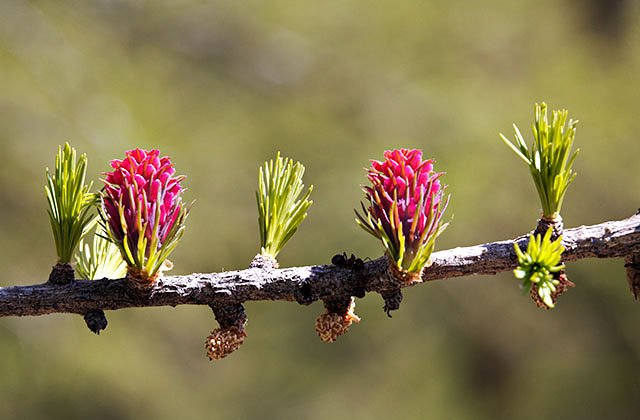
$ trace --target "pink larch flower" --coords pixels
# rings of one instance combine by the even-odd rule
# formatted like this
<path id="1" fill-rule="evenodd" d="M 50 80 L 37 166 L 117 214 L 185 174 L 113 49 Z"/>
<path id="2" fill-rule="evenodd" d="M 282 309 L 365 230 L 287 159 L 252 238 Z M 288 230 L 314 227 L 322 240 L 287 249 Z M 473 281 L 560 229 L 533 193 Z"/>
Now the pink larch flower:
<path id="1" fill-rule="evenodd" d="M 367 176 L 372 185 L 363 188 L 369 205 L 362 204 L 364 217 L 357 212 L 357 221 L 367 232 L 380 239 L 385 246 L 387 255 L 395 264 L 395 268 L 401 272 L 410 273 L 418 273 L 427 265 L 437 237 L 446 228 L 447 224 L 442 224 L 442 216 L 448 203 L 448 197 L 444 198 L 444 189 L 439 180 L 442 173 L 433 172 L 433 160 L 423 160 L 421 150 L 400 149 L 384 152 L 384 161 L 373 161 Z"/>
<path id="2" fill-rule="evenodd" d="M 181 195 L 184 190 L 181 184 L 184 176 L 175 176 L 175 168 L 168 157 L 161 157 L 158 150 L 128 150 L 124 159 L 111 161 L 111 165 L 114 170 L 105 174 L 101 211 L 102 218 L 110 238 L 119 248 L 129 268 L 129 277 L 146 282 L 153 282 L 163 263 L 181 239 L 188 210 L 182 201 Z"/>

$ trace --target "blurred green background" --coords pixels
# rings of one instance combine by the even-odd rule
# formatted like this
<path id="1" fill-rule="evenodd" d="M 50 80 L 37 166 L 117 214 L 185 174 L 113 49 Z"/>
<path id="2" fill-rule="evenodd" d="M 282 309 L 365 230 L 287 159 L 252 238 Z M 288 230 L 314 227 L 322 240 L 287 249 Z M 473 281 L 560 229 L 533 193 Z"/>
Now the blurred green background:
<path id="1" fill-rule="evenodd" d="M 174 159 L 178 172 L 187 174 L 187 200 L 196 199 L 183 241 L 173 256 L 175 274 L 245 268 L 257 250 L 258 236 L 254 193 L 259 165 L 279 150 L 307 165 L 306 182 L 315 187 L 309 217 L 281 256 L 282 266 L 328 263 L 333 254 L 344 251 L 375 258 L 381 254 L 380 246 L 356 226 L 352 209 L 358 205 L 368 159 L 380 157 L 385 149 L 402 146 L 422 148 L 446 174 L 454 220 L 437 245 L 441 249 L 514 237 L 533 228 L 539 213 L 538 200 L 525 165 L 498 139 L 498 131 L 511 136 L 513 121 L 528 135 L 534 102 L 543 100 L 579 119 L 577 177 L 566 198 L 563 213 L 567 227 L 628 217 L 640 204 L 639 140 L 637 135 L 640 95 L 640 7 L 632 0 L 424 1 L 171 1 L 3 1 L 0 5 L 0 244 L 1 285 L 42 283 L 56 259 L 45 208 L 45 167 L 52 166 L 57 145 L 67 141 L 89 156 L 90 173 L 97 183 L 109 160 L 134 147 L 157 148 Z M 283 302 L 248 302 L 249 336 L 241 350 L 215 365 L 205 358 L 203 340 L 216 324 L 208 307 L 153 308 L 108 312 L 109 328 L 98 337 L 89 332 L 80 316 L 64 315 L 0 319 L 0 418 L 183 419 L 374 419 L 391 418 L 414 419 L 636 419 L 640 414 L 640 307 L 628 292 L 622 259 L 569 264 L 568 275 L 577 284 L 552 312 L 536 309 L 510 274 L 438 282 L 406 290 L 403 307 L 388 320 L 376 294 L 357 301 L 357 312 L 364 320 L 332 346 L 319 342 L 312 326 L 323 305 L 305 307 Z"/>

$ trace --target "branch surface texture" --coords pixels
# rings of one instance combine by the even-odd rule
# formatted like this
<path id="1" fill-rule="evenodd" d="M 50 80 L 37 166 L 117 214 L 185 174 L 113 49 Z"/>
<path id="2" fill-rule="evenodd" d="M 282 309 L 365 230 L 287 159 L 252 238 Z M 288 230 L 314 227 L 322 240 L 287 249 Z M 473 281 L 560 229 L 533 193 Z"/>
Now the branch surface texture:
<path id="1" fill-rule="evenodd" d="M 113 310 L 132 307 L 235 304 L 247 301 L 268 300 L 296 301 L 302 304 L 309 304 L 317 300 L 331 300 L 347 296 L 361 296 L 365 292 L 384 292 L 404 287 L 388 275 L 386 258 L 365 262 L 362 268 L 348 268 L 331 265 L 322 265 L 276 269 L 251 268 L 239 271 L 229 271 L 218 273 L 165 276 L 158 279 L 149 291 L 143 292 L 132 288 L 125 279 L 111 280 L 74 281 L 66 285 L 46 284 L 0 288 L 0 316 L 28 316 L 61 313 L 83 314 L 96 309 Z M 606 258 L 640 256 L 640 211 L 627 219 L 565 230 L 563 237 L 564 252 L 563 260 L 568 262 L 586 258 Z M 515 239 L 441 251 L 432 254 L 433 263 L 422 275 L 424 282 L 470 275 L 494 274 L 516 268 L 516 257 L 513 247 L 515 242 L 523 249 L 528 242 L 528 234 Z"/>

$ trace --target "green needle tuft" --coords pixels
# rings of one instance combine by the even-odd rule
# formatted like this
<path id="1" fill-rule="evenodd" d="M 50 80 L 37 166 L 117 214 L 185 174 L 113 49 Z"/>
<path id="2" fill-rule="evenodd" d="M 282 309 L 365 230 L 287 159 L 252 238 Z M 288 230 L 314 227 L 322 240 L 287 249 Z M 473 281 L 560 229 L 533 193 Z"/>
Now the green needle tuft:
<path id="1" fill-rule="evenodd" d="M 267 161 L 259 170 L 259 186 L 256 196 L 259 214 L 258 222 L 260 230 L 261 254 L 275 258 L 287 242 L 295 233 L 299 225 L 307 216 L 307 211 L 313 202 L 309 198 L 313 188 L 312 186 L 301 196 L 304 190 L 303 177 L 305 169 L 303 165 L 288 158 L 282 158 L 278 152 L 275 160 Z"/>
<path id="2" fill-rule="evenodd" d="M 96 195 L 89 192 L 92 184 L 85 185 L 87 158 L 84 153 L 76 161 L 76 150 L 66 143 L 64 147 L 59 146 L 56 158 L 55 169 L 52 175 L 47 168 L 47 183 L 45 187 L 48 204 L 48 213 L 54 237 L 58 259 L 58 263 L 69 263 L 79 242 L 92 226 L 95 220 L 92 209 L 96 201 Z"/>
<path id="3" fill-rule="evenodd" d="M 571 168 L 580 150 L 570 153 L 575 139 L 577 121 L 568 119 L 568 110 L 553 111 L 551 124 L 549 124 L 546 103 L 535 104 L 534 122 L 532 126 L 534 141 L 530 150 L 526 144 L 522 135 L 514 123 L 515 137 L 514 143 L 510 141 L 501 133 L 500 138 L 529 166 L 541 203 L 544 218 L 551 220 L 559 215 L 567 189 L 576 176 Z"/>

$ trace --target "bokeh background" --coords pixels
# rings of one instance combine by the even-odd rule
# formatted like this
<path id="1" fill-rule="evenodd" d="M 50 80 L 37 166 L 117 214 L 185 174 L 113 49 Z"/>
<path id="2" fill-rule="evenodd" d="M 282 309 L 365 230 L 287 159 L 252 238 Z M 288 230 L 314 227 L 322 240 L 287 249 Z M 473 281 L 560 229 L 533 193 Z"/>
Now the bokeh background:
<path id="1" fill-rule="evenodd" d="M 309 217 L 281 256 L 282 266 L 328 263 L 333 254 L 344 251 L 374 258 L 382 253 L 378 244 L 355 225 L 352 209 L 359 203 L 366 164 L 386 149 L 401 146 L 422 148 L 446 174 L 454 220 L 437 245 L 441 249 L 515 237 L 534 227 L 540 207 L 526 167 L 498 138 L 499 131 L 511 136 L 513 121 L 528 135 L 534 102 L 543 100 L 580 120 L 576 144 L 583 150 L 575 166 L 579 174 L 566 199 L 563 213 L 567 227 L 629 217 L 640 205 L 639 139 L 637 133 L 640 104 L 640 7 L 633 0 L 338 1 L 310 2 L 286 0 L 255 1 L 3 1 L 0 5 L 0 285 L 42 283 L 56 259 L 45 208 L 45 167 L 52 166 L 57 145 L 67 141 L 89 156 L 91 176 L 97 183 L 109 160 L 134 147 L 157 148 L 174 159 L 179 172 L 188 175 L 187 199 L 196 199 L 183 241 L 173 256 L 175 274 L 245 268 L 258 249 L 255 198 L 258 166 L 279 151 L 306 164 L 306 182 L 315 186 Z M 402 308 L 388 319 L 376 294 L 357 301 L 357 312 L 364 320 L 332 346 L 319 342 L 312 325 L 323 307 L 280 302 L 248 302 L 249 337 L 240 351 L 214 365 L 204 355 L 203 339 L 216 324 L 208 307 L 151 308 L 108 312 L 109 328 L 98 337 L 89 332 L 80 316 L 64 315 L 0 319 L 0 418 L 121 419 L 264 419 L 497 419 L 636 419 L 640 414 L 640 306 L 628 292 L 622 259 L 569 264 L 569 277 L 577 284 L 552 312 L 536 309 L 509 273 L 490 277 L 467 277 L 407 289 Z"/>

